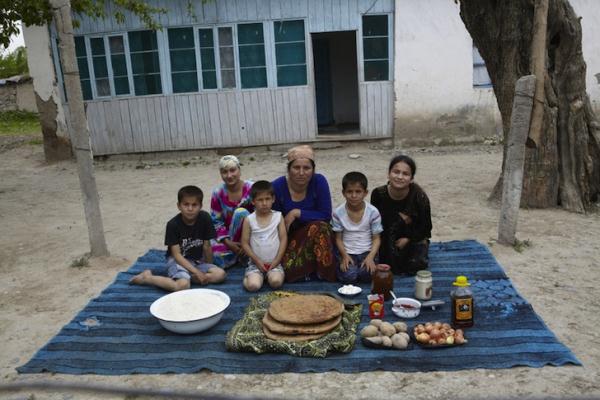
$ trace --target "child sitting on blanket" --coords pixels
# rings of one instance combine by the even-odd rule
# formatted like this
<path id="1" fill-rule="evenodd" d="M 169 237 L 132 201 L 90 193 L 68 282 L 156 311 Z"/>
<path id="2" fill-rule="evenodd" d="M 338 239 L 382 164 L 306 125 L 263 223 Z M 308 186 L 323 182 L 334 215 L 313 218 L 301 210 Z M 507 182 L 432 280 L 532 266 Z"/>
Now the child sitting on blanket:
<path id="1" fill-rule="evenodd" d="M 380 213 L 375 207 L 365 201 L 368 191 L 367 187 L 368 183 L 366 176 L 359 172 L 349 172 L 342 178 L 342 193 L 346 201 L 335 209 L 332 215 L 332 229 L 335 234 L 335 241 L 339 254 L 339 264 L 337 270 L 337 279 L 342 283 L 369 282 L 372 274 L 376 268 L 376 260 L 380 245 L 380 234 L 383 230 Z"/>
<path id="2" fill-rule="evenodd" d="M 150 270 L 146 270 L 131 279 L 129 283 L 141 285 L 153 285 L 169 291 L 177 291 L 190 288 L 190 281 L 203 285 L 211 283 L 219 283 L 225 280 L 226 272 L 212 263 L 213 258 L 210 241 L 215 238 L 216 234 L 209 214 L 202 210 L 203 192 L 196 186 L 184 186 L 178 192 L 177 208 L 181 211 L 166 224 L 165 246 L 167 244 L 167 271 L 168 277 L 153 275 Z"/>
<path id="3" fill-rule="evenodd" d="M 262 287 L 265 274 L 271 288 L 278 288 L 282 286 L 285 276 L 283 268 L 280 263 L 287 245 L 287 233 L 281 212 L 272 210 L 275 199 L 274 189 L 270 182 L 263 180 L 254 183 L 251 188 L 250 195 L 255 211 L 244 220 L 241 241 L 243 249 L 250 258 L 245 273 L 243 284 L 244 288 L 251 292 L 257 291 Z"/>

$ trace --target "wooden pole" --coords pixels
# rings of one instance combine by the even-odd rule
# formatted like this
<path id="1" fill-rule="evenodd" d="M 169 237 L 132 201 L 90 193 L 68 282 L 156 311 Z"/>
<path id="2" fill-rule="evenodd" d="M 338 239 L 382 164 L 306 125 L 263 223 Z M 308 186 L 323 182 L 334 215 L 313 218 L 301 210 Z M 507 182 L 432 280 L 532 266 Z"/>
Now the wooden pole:
<path id="1" fill-rule="evenodd" d="M 503 186 L 501 210 L 498 231 L 498 242 L 502 244 L 513 245 L 515 241 L 517 222 L 523 183 L 523 175 L 525 156 L 525 145 L 529 129 L 532 110 L 533 97 L 537 78 L 532 74 L 518 79 L 515 86 L 515 94 L 512 111 L 510 129 L 508 137 L 506 159 L 503 174 Z"/>
<path id="2" fill-rule="evenodd" d="M 70 125 L 73 148 L 76 158 L 85 216 L 88 228 L 88 233 L 92 257 L 109 256 L 105 238 L 99 203 L 99 198 L 95 178 L 89 131 L 85 113 L 78 68 L 76 60 L 70 0 L 49 0 L 53 10 L 53 15 L 59 37 L 59 42 L 61 62 L 63 68 L 65 87 L 69 103 Z"/>
<path id="3" fill-rule="evenodd" d="M 546 43 L 549 0 L 536 0 L 535 3 L 532 40 L 530 69 L 536 77 L 536 84 L 529 136 L 527 141 L 528 147 L 538 147 L 540 143 L 542 133 L 545 98 L 544 89 L 546 69 Z"/>

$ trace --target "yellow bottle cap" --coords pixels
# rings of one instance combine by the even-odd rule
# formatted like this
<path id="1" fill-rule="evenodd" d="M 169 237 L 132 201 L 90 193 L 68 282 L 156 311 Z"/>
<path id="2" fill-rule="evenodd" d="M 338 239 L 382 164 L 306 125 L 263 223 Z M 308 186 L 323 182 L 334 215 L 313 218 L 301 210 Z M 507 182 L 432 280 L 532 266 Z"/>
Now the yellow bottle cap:
<path id="1" fill-rule="evenodd" d="M 470 286 L 470 284 L 468 281 L 466 276 L 457 276 L 455 282 L 453 282 L 453 285 L 456 286 L 464 287 L 465 286 Z"/>

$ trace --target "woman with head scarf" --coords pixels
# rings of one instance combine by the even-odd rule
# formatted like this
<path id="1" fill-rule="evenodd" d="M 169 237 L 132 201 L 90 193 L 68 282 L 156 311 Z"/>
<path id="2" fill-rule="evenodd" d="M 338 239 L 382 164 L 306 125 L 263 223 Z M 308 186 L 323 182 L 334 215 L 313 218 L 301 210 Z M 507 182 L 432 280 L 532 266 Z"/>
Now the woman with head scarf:
<path id="1" fill-rule="evenodd" d="M 301 145 L 288 150 L 287 176 L 281 176 L 273 181 L 276 199 L 272 209 L 282 212 L 286 228 L 288 232 L 288 246 L 285 253 L 282 264 L 284 268 L 287 282 L 316 279 L 335 281 L 336 277 L 333 250 L 333 234 L 329 223 L 331 218 L 332 206 L 329 184 L 324 176 L 315 172 L 314 150 L 309 146 Z"/>
<path id="2" fill-rule="evenodd" d="M 245 181 L 241 179 L 241 172 L 240 163 L 237 157 L 233 155 L 226 155 L 219 160 L 219 170 L 223 183 L 213 190 L 211 198 L 211 215 L 217 236 L 212 245 L 214 263 L 223 268 L 228 268 L 239 261 L 243 263 L 245 259 L 245 255 L 241 246 L 241 232 L 244 218 L 252 212 L 253 208 L 250 198 L 251 181 Z"/>

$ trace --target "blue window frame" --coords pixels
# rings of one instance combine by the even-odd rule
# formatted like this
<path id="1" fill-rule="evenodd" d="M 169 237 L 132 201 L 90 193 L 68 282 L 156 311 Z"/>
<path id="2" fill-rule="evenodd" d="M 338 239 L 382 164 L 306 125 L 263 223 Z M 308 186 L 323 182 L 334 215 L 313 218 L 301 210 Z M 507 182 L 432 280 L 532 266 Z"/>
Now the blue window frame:
<path id="1" fill-rule="evenodd" d="M 128 32 L 130 56 L 134 89 L 136 95 L 145 95 L 158 94 L 162 93 L 162 89 L 157 37 L 155 31 L 147 30 L 142 31 Z"/>
<path id="2" fill-rule="evenodd" d="M 170 55 L 171 71 L 171 77 L 173 93 L 190 92 L 198 92 L 198 81 L 195 44 L 193 28 L 173 28 L 168 30 L 168 38 Z"/>
<path id="3" fill-rule="evenodd" d="M 108 43 L 110 58 L 110 64 L 113 80 L 114 91 L 117 96 L 130 94 L 129 70 L 128 69 L 126 56 L 125 43 L 123 35 L 108 36 Z"/>
<path id="4" fill-rule="evenodd" d="M 267 87 L 267 78 L 266 61 L 264 44 L 263 23 L 252 23 L 250 24 L 238 24 L 237 28 L 239 64 L 241 85 L 242 88 L 256 88 Z"/>
<path id="5" fill-rule="evenodd" d="M 90 39 L 90 45 L 94 78 L 94 85 L 96 92 L 96 97 L 107 97 L 111 95 L 111 91 L 109 75 L 104 41 L 104 37 L 94 37 Z"/>
<path id="6" fill-rule="evenodd" d="M 388 15 L 370 15 L 362 17 L 363 50 L 364 68 L 364 81 L 382 81 L 389 80 L 389 32 Z"/>
<path id="7" fill-rule="evenodd" d="M 484 61 L 481 56 L 477 48 L 473 45 L 472 49 L 473 55 L 473 87 L 487 88 L 492 87 L 492 83 L 488 73 L 487 68 Z"/>
<path id="8" fill-rule="evenodd" d="M 306 85 L 307 81 L 306 53 L 305 40 L 305 29 L 303 20 L 294 20 L 290 21 L 278 21 L 274 22 L 274 32 L 277 74 L 277 86 L 282 87 L 287 86 Z"/>
<path id="9" fill-rule="evenodd" d="M 233 31 L 232 27 L 219 27 L 218 30 L 219 54 L 220 75 L 221 81 L 221 88 L 236 88 L 236 69 L 234 48 L 233 35 Z"/>
<path id="10" fill-rule="evenodd" d="M 198 31 L 200 50 L 200 61 L 202 73 L 202 84 L 204 89 L 215 89 L 218 87 L 217 78 L 217 71 L 215 57 L 215 49 L 213 29 L 209 28 L 207 29 L 199 29 Z"/>
<path id="11" fill-rule="evenodd" d="M 76 57 L 78 66 L 83 97 L 84 100 L 90 100 L 93 98 L 92 89 L 87 56 L 87 51 L 85 43 L 85 38 L 82 36 L 77 36 L 74 38 L 75 44 Z"/>

